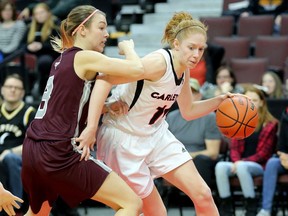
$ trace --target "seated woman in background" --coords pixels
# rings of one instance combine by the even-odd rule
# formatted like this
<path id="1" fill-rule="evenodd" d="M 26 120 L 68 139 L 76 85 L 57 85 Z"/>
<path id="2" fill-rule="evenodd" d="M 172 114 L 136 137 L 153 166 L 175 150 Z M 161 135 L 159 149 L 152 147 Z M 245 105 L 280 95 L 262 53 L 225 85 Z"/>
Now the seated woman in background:
<path id="1" fill-rule="evenodd" d="M 47 4 L 43 3 L 39 3 L 34 7 L 33 12 L 32 20 L 28 27 L 26 35 L 23 42 L 26 44 L 26 52 L 37 55 L 37 72 L 39 88 L 38 95 L 42 95 L 43 91 L 44 91 L 49 74 L 51 65 L 53 62 L 59 55 L 58 53 L 54 51 L 50 43 L 51 36 L 58 36 L 59 27 L 58 27 L 60 23 L 57 17 L 56 17 L 51 13 L 50 9 Z"/>
<path id="2" fill-rule="evenodd" d="M 1 52 L 4 58 L 8 56 L 18 49 L 22 39 L 25 33 L 26 27 L 25 23 L 24 22 L 20 20 L 16 20 L 17 16 L 15 4 L 12 1 L 8 0 L 4 0 L 0 1 L 0 14 L 1 12 L 0 19 L 0 54 Z"/>
<path id="3" fill-rule="evenodd" d="M 231 139 L 230 156 L 230 161 L 221 161 L 216 164 L 215 171 L 217 187 L 221 201 L 220 200 L 219 212 L 221 216 L 229 216 L 233 215 L 233 205 L 232 196 L 230 188 L 230 177 L 237 176 L 239 180 L 245 201 L 245 210 L 246 208 L 245 216 L 255 216 L 257 213 L 257 201 L 255 197 L 255 192 L 253 178 L 255 176 L 262 176 L 264 172 L 264 168 L 268 160 L 273 154 L 275 150 L 275 145 L 277 140 L 278 120 L 272 116 L 272 115 L 268 110 L 267 104 L 264 93 L 261 90 L 250 85 L 245 87 L 245 95 L 249 97 L 254 104 L 258 111 L 258 124 L 254 133 L 247 138 L 239 140 L 235 139 Z"/>
<path id="4" fill-rule="evenodd" d="M 236 76 L 235 75 L 231 68 L 227 66 L 220 66 L 216 72 L 216 85 L 211 84 L 206 82 L 201 88 L 201 92 L 203 96 L 203 99 L 208 99 L 228 92 L 235 93 L 243 93 L 243 89 L 241 85 L 237 84 Z"/>
<path id="5" fill-rule="evenodd" d="M 262 192 L 262 202 L 261 209 L 257 215 L 258 216 L 269 216 L 274 215 L 272 211 L 274 196 L 276 191 L 277 183 L 278 176 L 284 174 L 288 174 L 288 137 L 287 133 L 288 129 L 288 106 L 283 112 L 281 118 L 279 136 L 277 150 L 277 156 L 270 158 L 267 163 L 264 174 Z"/>
<path id="6" fill-rule="evenodd" d="M 278 75 L 275 73 L 271 71 L 267 71 L 262 77 L 262 86 L 266 88 L 265 94 L 266 93 L 268 98 L 277 99 L 283 98 L 284 97 L 283 90 L 283 85 Z"/>

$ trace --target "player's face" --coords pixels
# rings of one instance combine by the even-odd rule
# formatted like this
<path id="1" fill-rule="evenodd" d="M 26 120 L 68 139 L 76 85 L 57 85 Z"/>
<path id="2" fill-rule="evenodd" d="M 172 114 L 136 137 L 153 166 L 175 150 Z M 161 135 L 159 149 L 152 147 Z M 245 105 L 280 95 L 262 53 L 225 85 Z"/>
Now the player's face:
<path id="1" fill-rule="evenodd" d="M 256 92 L 250 91 L 248 91 L 244 94 L 249 97 L 254 104 L 257 109 L 258 109 L 263 106 L 263 102 L 260 97 Z"/>
<path id="2" fill-rule="evenodd" d="M 190 68 L 194 68 L 198 63 L 202 57 L 204 53 L 206 46 L 206 38 L 203 34 L 199 33 L 191 33 L 189 37 L 185 39 L 180 43 L 179 42 L 179 47 L 176 47 L 176 49 L 179 49 L 180 53 L 181 64 L 183 64 L 187 67 Z"/>
<path id="3" fill-rule="evenodd" d="M 89 29 L 89 34 L 87 34 L 87 38 L 86 38 L 90 44 L 93 51 L 94 50 L 99 52 L 103 52 L 104 50 L 105 44 L 109 35 L 107 29 L 107 23 L 106 19 L 104 15 L 98 13 L 94 16 Z"/>
<path id="4" fill-rule="evenodd" d="M 19 80 L 14 78 L 10 78 L 8 79 L 7 79 L 1 89 L 1 93 L 5 101 L 10 102 L 8 103 L 13 103 L 18 102 L 18 101 L 23 99 L 25 91 L 24 93 L 23 83 Z"/>

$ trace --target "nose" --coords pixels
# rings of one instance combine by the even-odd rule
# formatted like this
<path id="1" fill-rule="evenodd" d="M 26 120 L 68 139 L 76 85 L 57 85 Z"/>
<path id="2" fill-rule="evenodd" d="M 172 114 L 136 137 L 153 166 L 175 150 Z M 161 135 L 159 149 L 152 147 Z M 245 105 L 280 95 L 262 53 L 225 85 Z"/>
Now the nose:
<path id="1" fill-rule="evenodd" d="M 109 34 L 107 30 L 106 31 L 106 32 L 104 36 L 106 37 L 104 38 L 108 38 L 109 36 Z"/>
<path id="2" fill-rule="evenodd" d="M 194 49 L 192 50 L 193 54 L 193 57 L 197 57 L 197 59 L 200 55 L 200 53 L 199 49 Z"/>

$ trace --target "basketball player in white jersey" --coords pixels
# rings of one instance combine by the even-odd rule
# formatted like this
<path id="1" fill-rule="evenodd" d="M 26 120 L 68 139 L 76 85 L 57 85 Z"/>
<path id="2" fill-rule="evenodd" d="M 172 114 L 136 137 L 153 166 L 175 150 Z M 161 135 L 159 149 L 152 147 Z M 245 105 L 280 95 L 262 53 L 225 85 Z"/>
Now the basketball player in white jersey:
<path id="1" fill-rule="evenodd" d="M 182 115 L 187 121 L 207 114 L 215 110 L 222 101 L 228 97 L 233 97 L 230 93 L 207 100 L 194 102 L 189 85 L 189 68 L 195 67 L 201 58 L 206 47 L 207 31 L 205 25 L 198 20 L 193 19 L 189 13 L 180 12 L 175 14 L 166 27 L 163 41 L 168 43 L 171 49 L 161 49 L 144 56 L 142 60 L 146 72 L 140 77 L 138 82 L 120 85 L 114 90 L 110 100 L 122 100 L 129 105 L 129 112 L 125 115 L 117 116 L 109 114 L 105 115 L 97 137 L 97 153 L 98 159 L 102 160 L 121 176 L 143 200 L 143 212 L 145 216 L 166 216 L 167 212 L 160 196 L 153 182 L 154 178 L 162 177 L 177 187 L 190 197 L 194 204 L 197 216 L 219 216 L 218 211 L 212 197 L 210 189 L 199 174 L 189 154 L 183 145 L 169 132 L 167 123 L 165 119 L 166 115 L 173 103 L 177 101 Z M 119 83 L 133 80 L 111 77 L 102 77 L 110 82 Z M 97 101 L 93 99 L 94 106 L 98 106 Z"/>

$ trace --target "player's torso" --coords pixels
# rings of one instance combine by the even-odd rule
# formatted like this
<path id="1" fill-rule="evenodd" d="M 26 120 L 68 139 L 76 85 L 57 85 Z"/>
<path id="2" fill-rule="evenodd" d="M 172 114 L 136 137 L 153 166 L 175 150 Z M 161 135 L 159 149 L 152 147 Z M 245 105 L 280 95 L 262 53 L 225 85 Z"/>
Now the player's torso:
<path id="1" fill-rule="evenodd" d="M 32 139 L 51 140 L 66 140 L 78 134 L 82 129 L 87 117 L 87 102 L 89 99 L 92 85 L 92 81 L 84 81 L 77 76 L 74 70 L 73 61 L 74 63 L 74 57 L 77 51 L 79 51 L 76 47 L 68 52 L 70 53 L 65 53 L 61 60 L 57 63 L 59 59 L 53 63 L 52 68 L 42 100 L 36 114 L 35 119 L 31 124 L 32 129 L 29 127 L 29 134 Z"/>
<path id="2" fill-rule="evenodd" d="M 170 57 L 166 51 L 164 50 L 163 54 L 165 57 L 167 64 L 167 68 L 166 72 L 160 80 L 154 82 L 146 80 L 144 80 L 143 87 L 140 94 L 133 107 L 129 110 L 128 114 L 115 119 L 111 119 L 110 123 L 115 124 L 115 126 L 128 132 L 135 134 L 141 135 L 145 135 L 153 133 L 159 128 L 164 121 L 167 113 L 172 105 L 176 100 L 181 91 L 184 81 L 183 75 L 179 80 L 177 77 L 170 62 Z M 114 95 L 118 95 L 116 97 L 124 101 L 129 105 L 133 104 L 137 87 L 137 82 L 118 86 L 114 91 Z"/>

